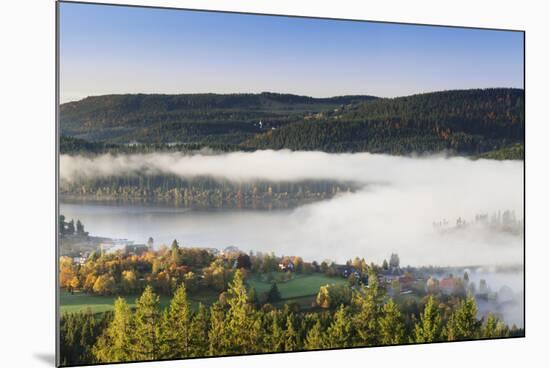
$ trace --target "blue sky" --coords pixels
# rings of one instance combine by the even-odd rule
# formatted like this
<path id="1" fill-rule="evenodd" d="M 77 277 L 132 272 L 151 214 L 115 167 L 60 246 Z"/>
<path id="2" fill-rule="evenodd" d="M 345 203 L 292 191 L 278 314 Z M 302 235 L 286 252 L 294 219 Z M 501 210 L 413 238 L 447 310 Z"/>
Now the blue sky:
<path id="1" fill-rule="evenodd" d="M 519 32 L 497 31 L 361 22 L 142 8 L 60 3 L 60 89 L 62 102 L 108 93 L 198 93 L 207 92 L 226 93 L 271 91 L 316 96 L 330 96 L 348 94 L 366 94 L 389 97 L 439 90 L 468 88 L 511 87 L 523 88 L 523 34 Z"/>

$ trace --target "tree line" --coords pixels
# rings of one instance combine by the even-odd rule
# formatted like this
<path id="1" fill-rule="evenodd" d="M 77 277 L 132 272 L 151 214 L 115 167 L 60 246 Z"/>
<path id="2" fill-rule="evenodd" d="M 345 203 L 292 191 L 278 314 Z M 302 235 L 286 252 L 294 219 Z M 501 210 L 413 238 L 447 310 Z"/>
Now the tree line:
<path id="1" fill-rule="evenodd" d="M 279 257 L 271 253 L 259 253 L 250 255 L 237 251 L 216 255 L 208 249 L 187 246 L 181 247 L 175 239 L 169 247 L 161 245 L 158 250 L 148 249 L 138 254 L 123 249 L 108 253 L 93 250 L 83 262 L 78 262 L 67 256 L 61 256 L 59 261 L 60 287 L 70 292 L 79 291 L 99 295 L 134 295 L 142 292 L 147 285 L 152 286 L 154 291 L 162 295 L 172 296 L 179 284 L 185 284 L 188 292 L 207 289 L 219 292 L 225 291 L 234 276 L 235 270 L 240 269 L 259 275 L 265 276 L 265 282 L 275 283 L 274 272 L 290 277 L 291 271 L 281 271 L 280 266 L 292 263 L 294 274 L 310 274 L 318 272 L 331 276 L 341 276 L 337 266 L 334 262 L 305 262 L 300 256 L 287 256 Z M 366 274 L 368 267 L 364 259 L 356 258 L 352 263 L 362 274 Z M 257 300 L 264 299 L 260 294 Z"/>
<path id="2" fill-rule="evenodd" d="M 135 310 L 131 309 L 123 298 L 115 300 L 114 313 L 98 318 L 89 313 L 63 315 L 61 321 L 61 364 L 101 363 L 260 353 L 326 349 L 362 346 L 371 346 L 450 341 L 517 336 L 523 336 L 523 330 L 506 325 L 492 314 L 478 320 L 475 299 L 471 295 L 459 301 L 449 317 L 445 317 L 435 296 L 426 297 L 423 309 L 416 315 L 405 316 L 394 301 L 386 296 L 384 288 L 379 286 L 375 274 L 370 277 L 369 287 L 362 287 L 353 291 L 352 303 L 346 306 L 342 304 L 332 309 L 303 312 L 288 305 L 278 309 L 268 304 L 258 308 L 250 298 L 242 272 L 238 269 L 224 298 L 213 303 L 209 308 L 201 304 L 194 312 L 188 300 L 186 287 L 182 283 L 176 290 L 168 308 L 162 311 L 159 306 L 159 297 L 149 285 L 137 300 Z"/>
<path id="3" fill-rule="evenodd" d="M 283 125 L 294 121 L 307 113 L 315 112 L 331 109 L 346 103 L 359 102 L 375 98 L 370 96 L 344 96 L 329 98 L 316 98 L 286 94 L 269 93 L 259 94 L 189 94 L 173 95 L 133 94 L 94 96 L 61 105 L 60 112 L 61 130 L 63 134 L 95 141 L 104 141 L 110 143 L 125 143 L 136 141 L 147 143 L 194 142 L 206 142 L 212 144 L 232 143 L 236 144 L 265 129 Z M 257 124 L 261 120 L 268 122 L 267 126 L 261 127 Z"/>
<path id="4" fill-rule="evenodd" d="M 443 151 L 453 151 L 459 154 L 474 155 L 523 144 L 525 123 L 524 118 L 524 90 L 514 89 L 486 89 L 484 90 L 464 90 L 437 92 L 390 99 L 377 99 L 320 114 L 307 116 L 302 120 L 284 126 L 279 129 L 256 135 L 241 145 L 250 148 L 270 149 L 319 150 L 330 152 L 360 152 L 387 153 L 399 155 L 414 153 L 431 153 Z M 505 149 L 486 158 L 517 159 L 517 149 Z"/>
<path id="5" fill-rule="evenodd" d="M 181 150 L 209 147 L 224 151 L 268 149 L 317 150 L 329 152 L 368 152 L 393 154 L 428 153 L 447 151 L 474 156 L 491 152 L 485 158 L 506 159 L 517 159 L 522 156 L 525 124 L 524 107 L 524 91 L 520 89 L 499 88 L 444 91 L 394 98 L 374 98 L 370 96 L 344 96 L 325 99 L 265 93 L 261 94 L 216 95 L 212 94 L 194 95 L 125 95 L 89 97 L 81 101 L 64 104 L 61 108 L 61 130 L 64 135 L 87 139 L 83 141 L 61 139 L 62 152 L 149 152 L 153 149 L 164 150 L 174 149 L 173 143 Z M 130 147 L 124 145 L 134 141 L 143 144 Z"/>
<path id="6" fill-rule="evenodd" d="M 84 178 L 70 182 L 63 182 L 60 186 L 60 194 L 99 200 L 122 200 L 146 202 L 160 202 L 193 208 L 205 209 L 212 208 L 252 209 L 266 209 L 289 208 L 330 198 L 339 193 L 356 190 L 358 186 L 352 183 L 327 180 L 306 180 L 299 182 L 272 182 L 268 181 L 236 182 L 209 177 L 185 178 L 174 175 L 157 175 L 138 174 L 134 175 L 118 176 L 102 178 Z"/>

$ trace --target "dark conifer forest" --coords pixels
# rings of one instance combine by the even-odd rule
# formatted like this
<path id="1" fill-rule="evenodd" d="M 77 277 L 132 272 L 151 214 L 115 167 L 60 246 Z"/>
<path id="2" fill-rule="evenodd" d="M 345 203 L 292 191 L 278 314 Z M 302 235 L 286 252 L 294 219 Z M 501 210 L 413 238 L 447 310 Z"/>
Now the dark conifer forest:
<path id="1" fill-rule="evenodd" d="M 80 101 L 63 104 L 61 110 L 61 153 L 92 152 L 146 152 L 162 150 L 194 150 L 206 147 L 221 151 L 268 149 L 314 150 L 330 152 L 359 152 L 386 153 L 396 155 L 439 153 L 443 151 L 461 155 L 500 159 L 523 159 L 524 121 L 524 91 L 519 89 L 474 89 L 436 92 L 396 98 L 378 98 L 370 96 L 346 96 L 327 98 L 316 98 L 276 93 L 218 95 L 214 94 L 166 95 L 110 95 L 86 98 Z"/>

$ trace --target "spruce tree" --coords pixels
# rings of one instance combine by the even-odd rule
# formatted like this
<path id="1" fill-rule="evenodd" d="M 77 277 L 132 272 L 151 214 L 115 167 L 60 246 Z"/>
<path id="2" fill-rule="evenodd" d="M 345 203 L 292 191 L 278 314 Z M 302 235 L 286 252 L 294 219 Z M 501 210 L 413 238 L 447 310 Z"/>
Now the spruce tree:
<path id="1" fill-rule="evenodd" d="M 118 298 L 114 304 L 114 312 L 113 319 L 109 326 L 99 338 L 92 349 L 92 353 L 97 361 L 102 363 L 121 362 L 132 360 L 136 360 L 137 358 L 133 351 L 133 342 L 134 322 L 128 305 L 124 299 Z"/>
<path id="2" fill-rule="evenodd" d="M 89 308 L 85 314 L 81 314 L 78 316 L 82 316 L 82 326 L 81 328 L 79 345 L 81 346 L 82 350 L 81 350 L 78 363 L 84 363 L 92 361 L 92 355 L 90 349 L 93 345 L 97 336 L 96 328 L 98 324 L 92 312 Z"/>
<path id="3" fill-rule="evenodd" d="M 269 324 L 267 331 L 263 340 L 264 348 L 264 352 L 280 352 L 284 351 L 285 343 L 285 331 L 281 328 L 279 320 L 280 320 L 280 311 L 274 310 L 269 313 L 270 326 Z"/>
<path id="4" fill-rule="evenodd" d="M 448 338 L 449 341 L 456 340 L 464 340 L 478 338 L 480 330 L 480 322 L 477 318 L 477 307 L 474 298 L 470 294 L 466 299 L 461 301 L 457 309 L 452 314 L 447 326 Z"/>
<path id="5" fill-rule="evenodd" d="M 420 343 L 433 342 L 442 340 L 443 326 L 439 309 L 435 301 L 434 297 L 430 295 L 424 308 L 423 312 L 420 317 L 420 321 L 415 325 L 414 334 L 414 342 Z"/>
<path id="6" fill-rule="evenodd" d="M 291 314 L 287 316 L 286 324 L 286 328 L 284 336 L 284 351 L 288 352 L 297 350 L 298 343 L 297 340 L 298 336 L 293 323 L 293 315 Z"/>
<path id="7" fill-rule="evenodd" d="M 151 286 L 147 286 L 141 296 L 136 302 L 136 307 L 133 338 L 132 345 L 137 355 L 135 360 L 156 360 L 164 357 L 160 354 L 168 349 L 163 344 L 160 327 L 161 323 L 161 315 L 159 311 L 159 296 L 154 293 Z"/>
<path id="8" fill-rule="evenodd" d="M 353 303 L 358 309 L 353 318 L 353 324 L 355 332 L 355 346 L 370 346 L 379 345 L 381 340 L 380 334 L 379 323 L 382 313 L 382 307 L 384 295 L 384 291 L 379 287 L 376 273 L 371 268 L 368 278 L 368 288 L 364 288 L 354 294 Z"/>
<path id="9" fill-rule="evenodd" d="M 317 320 L 313 327 L 308 331 L 305 342 L 304 347 L 306 350 L 310 350 L 323 349 L 324 347 L 323 339 L 323 335 L 321 327 L 321 324 L 319 320 Z"/>
<path id="10" fill-rule="evenodd" d="M 404 325 L 401 316 L 401 314 L 392 298 L 383 306 L 383 312 L 382 316 L 380 320 L 380 328 L 381 344 L 386 345 L 392 345 L 399 344 L 403 342 L 404 334 Z"/>
<path id="11" fill-rule="evenodd" d="M 75 233 L 75 227 L 74 220 L 72 220 L 68 222 L 66 230 L 66 233 L 71 234 L 71 235 Z"/>
<path id="12" fill-rule="evenodd" d="M 219 302 L 215 302 L 210 308 L 210 326 L 208 334 L 208 338 L 209 344 L 208 349 L 208 353 L 210 356 L 214 356 L 227 354 L 224 345 L 225 335 L 227 332 L 225 321 L 225 309 Z"/>
<path id="13" fill-rule="evenodd" d="M 163 355 L 167 358 L 183 358 L 191 356 L 191 314 L 190 305 L 187 296 L 185 285 L 182 283 L 177 289 L 172 299 L 168 310 L 163 317 L 163 339 L 165 342 Z"/>
<path id="14" fill-rule="evenodd" d="M 171 260 L 173 264 L 180 265 L 181 263 L 181 255 L 179 245 L 176 239 L 173 240 L 171 247 Z"/>
<path id="15" fill-rule="evenodd" d="M 190 356 L 195 357 L 201 357 L 207 355 L 208 350 L 208 346 L 209 316 L 208 311 L 205 306 L 201 302 L 199 304 L 197 312 L 192 319 L 190 328 L 191 344 Z"/>
<path id="16" fill-rule="evenodd" d="M 267 294 L 267 302 L 271 303 L 274 302 L 278 301 L 282 298 L 281 297 L 277 284 L 277 283 L 273 282 L 270 288 L 270 289 Z"/>
<path id="17" fill-rule="evenodd" d="M 508 333 L 506 325 L 500 320 L 492 313 L 489 313 L 485 322 L 482 327 L 481 332 L 481 336 L 479 337 L 486 338 L 491 338 L 506 337 Z"/>
<path id="18" fill-rule="evenodd" d="M 235 354 L 250 353 L 258 351 L 259 334 L 261 325 L 256 312 L 250 304 L 248 298 L 248 294 L 244 283 L 242 271 L 237 270 L 233 280 L 228 291 L 228 301 L 229 309 L 224 322 L 228 332 L 224 334 L 223 349 L 228 353 Z"/>
<path id="19" fill-rule="evenodd" d="M 334 314 L 332 324 L 327 328 L 326 339 L 326 348 L 341 348 L 348 347 L 350 340 L 351 324 L 346 311 L 345 307 L 341 305 Z"/>

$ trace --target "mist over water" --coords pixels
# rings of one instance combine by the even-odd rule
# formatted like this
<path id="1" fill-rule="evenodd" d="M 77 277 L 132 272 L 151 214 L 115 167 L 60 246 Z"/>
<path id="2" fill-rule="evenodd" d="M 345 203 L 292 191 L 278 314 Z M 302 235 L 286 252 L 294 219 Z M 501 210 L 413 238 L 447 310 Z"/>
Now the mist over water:
<path id="1" fill-rule="evenodd" d="M 434 230 L 432 223 L 444 219 L 453 225 L 458 217 L 471 221 L 478 213 L 495 213 L 500 210 L 514 210 L 522 219 L 523 203 L 523 161 L 474 160 L 439 156 L 416 158 L 361 153 L 351 154 L 331 154 L 319 152 L 274 151 L 239 152 L 219 155 L 199 153 L 190 155 L 175 153 L 86 157 L 61 155 L 61 184 L 85 178 L 135 174 L 139 173 L 174 174 L 182 177 L 209 176 L 235 181 L 268 180 L 272 181 L 329 180 L 354 181 L 363 187 L 354 193 L 343 193 L 331 199 L 299 207 L 293 210 L 267 212 L 249 211 L 202 212 L 146 206 L 139 207 L 83 206 L 62 204 L 61 211 L 67 218 L 80 218 L 91 234 L 130 239 L 143 243 L 150 235 L 155 238 L 156 244 L 169 243 L 176 237 L 182 244 L 222 248 L 232 244 L 246 251 L 251 250 L 300 255 L 306 259 L 344 261 L 357 255 L 379 263 L 392 252 L 398 252 L 405 265 L 474 265 L 523 264 L 523 238 L 516 235 L 485 229 L 473 229 L 444 235 Z"/>
<path id="2" fill-rule="evenodd" d="M 174 153 L 163 153 L 116 155 L 106 154 L 92 157 L 60 155 L 60 182 L 70 182 L 83 178 L 98 178 L 122 175 L 149 174 L 172 174 L 187 178 L 202 176 L 210 176 L 235 181 L 267 180 L 272 181 L 332 180 L 353 181 L 366 184 L 371 183 L 387 184 L 403 186 L 429 186 L 449 189 L 460 184 L 474 184 L 482 188 L 492 184 L 503 185 L 508 189 L 516 189 L 523 181 L 523 163 L 519 161 L 474 160 L 458 157 L 450 158 L 443 155 L 424 157 L 408 157 L 366 153 L 343 153 L 337 154 L 311 151 L 269 150 L 250 152 L 235 152 L 224 154 L 217 154 L 205 149 L 194 154 Z M 509 186 L 504 180 L 512 180 Z M 472 176 L 470 180 L 463 175 Z"/>

